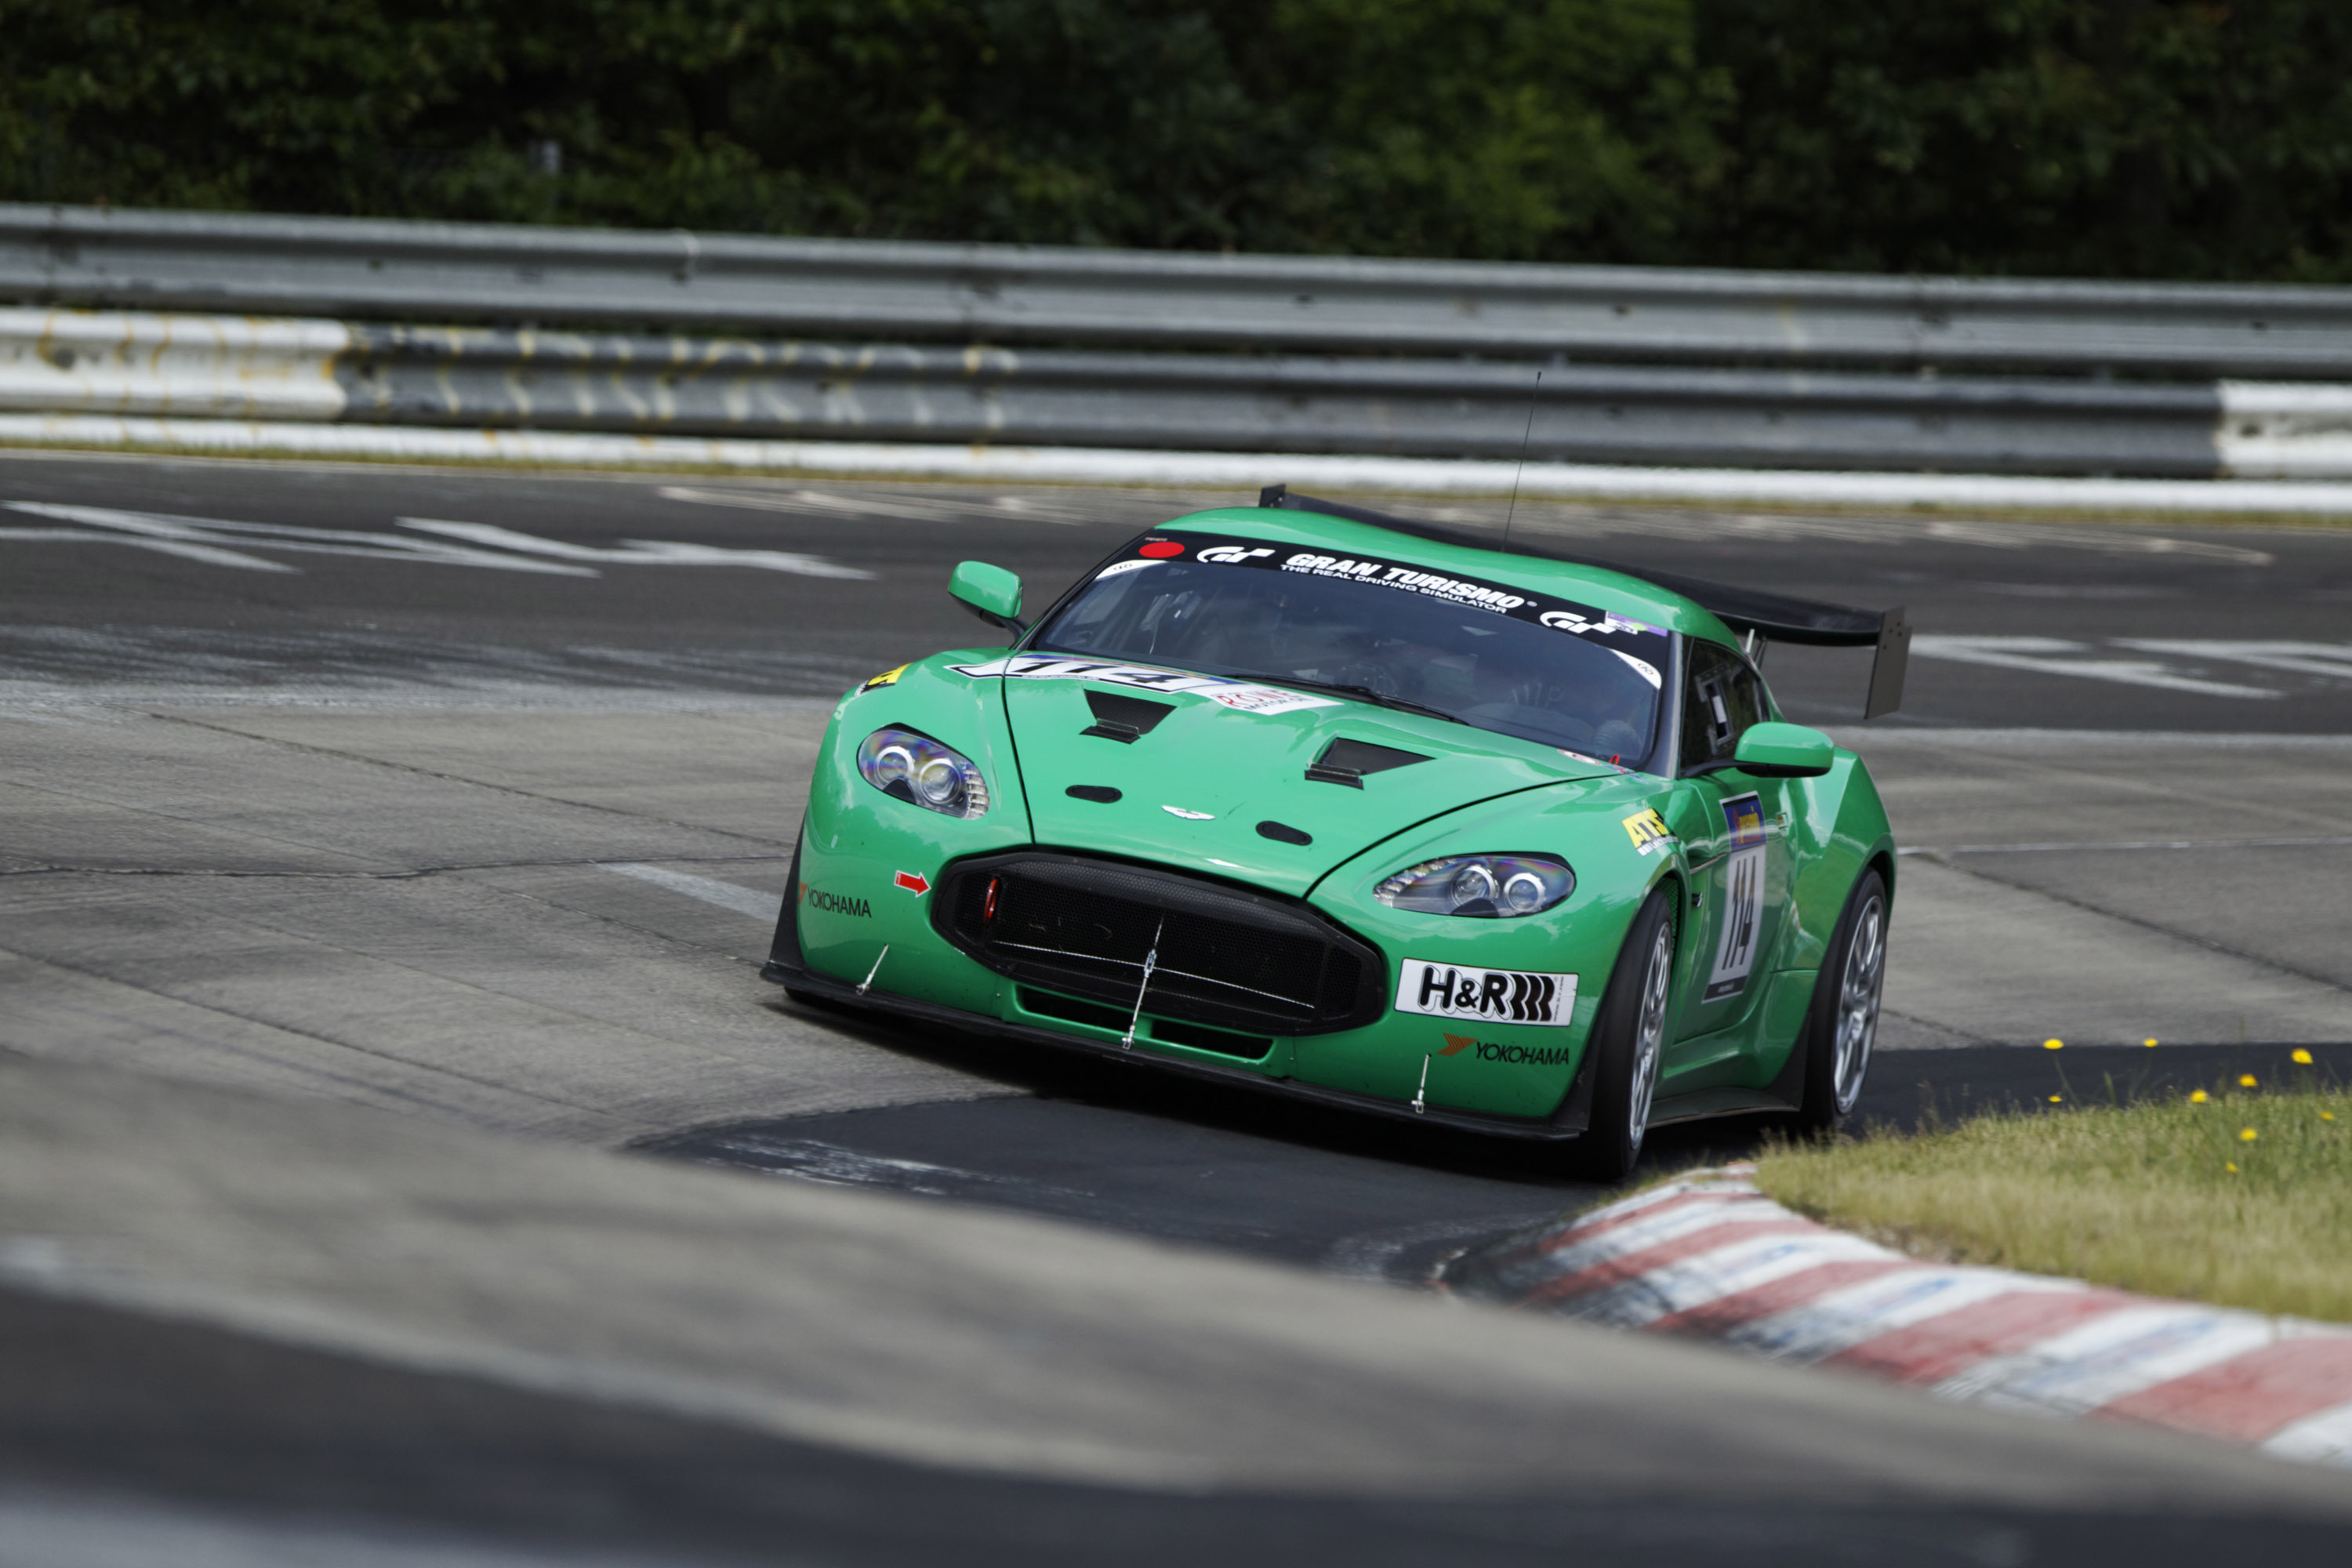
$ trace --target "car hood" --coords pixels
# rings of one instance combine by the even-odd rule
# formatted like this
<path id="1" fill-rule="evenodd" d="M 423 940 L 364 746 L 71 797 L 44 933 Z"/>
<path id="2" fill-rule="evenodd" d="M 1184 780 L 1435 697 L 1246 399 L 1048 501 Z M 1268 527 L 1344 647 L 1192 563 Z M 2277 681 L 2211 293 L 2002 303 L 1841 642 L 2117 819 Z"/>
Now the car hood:
<path id="1" fill-rule="evenodd" d="M 1151 689 L 1076 679 L 1005 678 L 1006 710 L 1036 840 L 1041 844 L 1155 861 L 1302 896 L 1330 869 L 1420 822 L 1480 801 L 1543 785 L 1617 773 L 1618 769 L 1505 735 L 1359 702 L 1258 689 L 1265 708 L 1235 707 L 1234 693 Z M 1354 784 L 1307 774 L 1319 760 L 1364 767 Z M 1115 801 L 1072 795 L 1073 788 L 1096 795 L 1117 790 Z M 1124 739 L 1121 723 L 1143 731 Z"/>

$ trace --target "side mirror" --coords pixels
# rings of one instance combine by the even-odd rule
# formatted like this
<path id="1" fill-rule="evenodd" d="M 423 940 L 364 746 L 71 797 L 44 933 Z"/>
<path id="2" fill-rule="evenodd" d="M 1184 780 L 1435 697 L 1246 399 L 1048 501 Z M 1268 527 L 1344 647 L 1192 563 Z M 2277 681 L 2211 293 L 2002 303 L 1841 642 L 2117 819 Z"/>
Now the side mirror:
<path id="1" fill-rule="evenodd" d="M 1768 721 L 1753 724 L 1742 733 L 1735 752 L 1735 765 L 1742 771 L 1759 777 L 1802 777 L 1826 774 L 1833 763 L 1835 746 L 1830 737 L 1816 730 L 1786 722 Z"/>
<path id="2" fill-rule="evenodd" d="M 965 561 L 954 568 L 950 585 L 950 595 L 983 621 L 1010 630 L 1017 637 L 1026 630 L 1024 623 L 1018 618 L 1023 598 L 1022 584 L 1017 574 L 993 565 L 975 561 Z"/>

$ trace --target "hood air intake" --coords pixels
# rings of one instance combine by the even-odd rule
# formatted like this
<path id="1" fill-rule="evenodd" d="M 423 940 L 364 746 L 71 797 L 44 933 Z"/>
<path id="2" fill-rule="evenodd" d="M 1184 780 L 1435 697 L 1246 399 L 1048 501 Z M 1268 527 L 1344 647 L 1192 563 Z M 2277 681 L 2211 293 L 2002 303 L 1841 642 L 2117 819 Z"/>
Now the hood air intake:
<path id="1" fill-rule="evenodd" d="M 1362 776 L 1431 760 L 1423 754 L 1349 739 L 1334 739 L 1304 773 L 1307 782 L 1321 782 L 1362 789 Z"/>

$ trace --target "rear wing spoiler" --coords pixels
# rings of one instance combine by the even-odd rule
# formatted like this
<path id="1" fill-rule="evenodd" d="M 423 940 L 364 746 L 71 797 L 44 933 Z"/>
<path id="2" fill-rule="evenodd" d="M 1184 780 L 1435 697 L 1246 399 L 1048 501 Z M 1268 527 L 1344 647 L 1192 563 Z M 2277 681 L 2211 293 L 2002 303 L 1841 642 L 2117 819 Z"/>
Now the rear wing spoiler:
<path id="1" fill-rule="evenodd" d="M 1485 538 L 1465 531 L 1294 493 L 1279 483 L 1261 489 L 1260 507 L 1303 510 L 1358 521 L 1437 542 L 1614 571 L 1691 599 L 1745 637 L 1751 655 L 1768 641 L 1832 647 L 1872 647 L 1876 651 L 1863 717 L 1872 720 L 1899 709 L 1906 679 L 1910 632 L 1903 607 L 1872 612 L 1656 572 L 1532 544 L 1503 549 Z"/>

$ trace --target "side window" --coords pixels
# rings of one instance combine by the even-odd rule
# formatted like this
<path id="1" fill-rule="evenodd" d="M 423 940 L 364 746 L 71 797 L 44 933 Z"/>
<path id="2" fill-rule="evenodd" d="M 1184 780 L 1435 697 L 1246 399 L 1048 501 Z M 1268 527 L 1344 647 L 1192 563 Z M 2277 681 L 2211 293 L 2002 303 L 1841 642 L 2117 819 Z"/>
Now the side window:
<path id="1" fill-rule="evenodd" d="M 1760 681 L 1750 668 L 1733 652 L 1696 639 L 1687 643 L 1686 679 L 1680 762 L 1685 770 L 1732 760 L 1739 736 L 1748 727 L 1767 718 Z"/>

